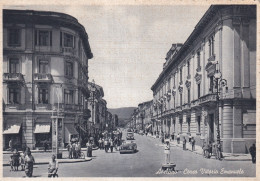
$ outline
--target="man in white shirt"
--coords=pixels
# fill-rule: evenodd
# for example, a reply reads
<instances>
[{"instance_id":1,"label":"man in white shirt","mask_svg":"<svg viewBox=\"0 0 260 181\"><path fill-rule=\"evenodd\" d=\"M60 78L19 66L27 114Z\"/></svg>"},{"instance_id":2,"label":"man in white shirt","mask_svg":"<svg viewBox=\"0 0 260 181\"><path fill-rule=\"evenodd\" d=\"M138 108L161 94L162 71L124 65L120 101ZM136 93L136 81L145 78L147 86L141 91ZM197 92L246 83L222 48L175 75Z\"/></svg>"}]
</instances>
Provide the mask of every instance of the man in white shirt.
<instances>
[{"instance_id":1,"label":"man in white shirt","mask_svg":"<svg viewBox=\"0 0 260 181\"><path fill-rule=\"evenodd\" d=\"M52 158L50 162L49 161L48 172L48 177L58 177L57 173L58 169L58 161L56 160L56 156L54 155L52 155Z\"/></svg>"}]
</instances>

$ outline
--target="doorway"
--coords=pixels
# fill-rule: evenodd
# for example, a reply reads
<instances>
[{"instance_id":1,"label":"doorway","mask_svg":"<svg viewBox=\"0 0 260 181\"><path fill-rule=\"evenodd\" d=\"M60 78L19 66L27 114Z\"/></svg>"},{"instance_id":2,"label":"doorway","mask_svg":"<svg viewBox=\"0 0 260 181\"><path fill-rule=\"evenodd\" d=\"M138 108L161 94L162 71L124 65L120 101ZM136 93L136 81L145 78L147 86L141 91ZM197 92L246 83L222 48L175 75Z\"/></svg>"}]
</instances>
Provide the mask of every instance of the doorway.
<instances>
[{"instance_id":1,"label":"doorway","mask_svg":"<svg viewBox=\"0 0 260 181\"><path fill-rule=\"evenodd\" d=\"M211 141L211 143L214 142L214 114L209 114L209 141Z\"/></svg>"}]
</instances>

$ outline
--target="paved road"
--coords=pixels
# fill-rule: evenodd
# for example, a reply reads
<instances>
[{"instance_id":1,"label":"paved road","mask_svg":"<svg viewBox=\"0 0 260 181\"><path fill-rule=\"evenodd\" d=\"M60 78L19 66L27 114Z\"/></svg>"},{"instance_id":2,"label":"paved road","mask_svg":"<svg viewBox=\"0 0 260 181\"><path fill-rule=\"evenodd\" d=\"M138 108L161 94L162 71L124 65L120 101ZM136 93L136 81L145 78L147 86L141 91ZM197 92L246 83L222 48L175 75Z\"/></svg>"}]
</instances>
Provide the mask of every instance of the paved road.
<instances>
[{"instance_id":1,"label":"paved road","mask_svg":"<svg viewBox=\"0 0 260 181\"><path fill-rule=\"evenodd\" d=\"M128 177L177 177L192 177L196 176L198 177L209 176L213 177L220 176L229 176L242 177L255 176L255 165L248 161L219 161L211 159L206 159L201 156L188 151L184 151L177 147L171 147L171 158L177 165L175 174L165 174L158 172L164 159L163 146L158 139L154 139L150 137L135 135L137 145L139 151L134 154L120 154L116 151L112 153L107 153L103 150L97 150L93 152L93 160L89 162L75 163L60 164L59 175L61 177ZM47 165L36 165L34 169L34 177L47 177ZM3 169L5 177L23 177L25 172L9 172L9 167L4 167ZM221 174L222 167L226 170L241 170L234 174ZM203 167L207 173L201 173ZM124 133L123 137L125 137Z\"/></svg>"}]
</instances>

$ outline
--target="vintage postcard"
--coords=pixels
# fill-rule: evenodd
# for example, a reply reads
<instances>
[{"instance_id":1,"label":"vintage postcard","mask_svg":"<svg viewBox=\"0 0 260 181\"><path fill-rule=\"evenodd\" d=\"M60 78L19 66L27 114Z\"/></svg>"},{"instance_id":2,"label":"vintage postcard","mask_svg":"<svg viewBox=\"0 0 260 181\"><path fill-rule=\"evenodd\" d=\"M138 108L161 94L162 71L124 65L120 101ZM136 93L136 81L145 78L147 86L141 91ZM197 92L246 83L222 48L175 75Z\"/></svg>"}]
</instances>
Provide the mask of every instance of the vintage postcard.
<instances>
[{"instance_id":1,"label":"vintage postcard","mask_svg":"<svg viewBox=\"0 0 260 181\"><path fill-rule=\"evenodd\" d=\"M66 178L119 179L146 179L159 178L170 179L197 178L201 177L215 179L225 178L257 179L256 149L259 145L257 141L257 77L258 73L257 68L257 32L259 3L255 1L220 2L210 1L160 1L113 1L89 2L83 1L9 2L5 1L2 5L2 23L1 32L2 36L1 89L2 103L1 170L3 179L23 178L46 179L50 177Z\"/></svg>"}]
</instances>

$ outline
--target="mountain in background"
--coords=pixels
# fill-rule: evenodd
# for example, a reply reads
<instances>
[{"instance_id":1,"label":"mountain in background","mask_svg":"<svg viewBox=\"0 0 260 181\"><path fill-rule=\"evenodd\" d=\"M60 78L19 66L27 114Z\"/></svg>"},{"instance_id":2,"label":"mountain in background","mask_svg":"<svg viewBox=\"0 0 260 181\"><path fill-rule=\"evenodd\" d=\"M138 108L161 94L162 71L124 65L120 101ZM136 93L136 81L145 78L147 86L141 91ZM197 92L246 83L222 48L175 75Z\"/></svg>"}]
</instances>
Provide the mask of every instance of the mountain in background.
<instances>
[{"instance_id":1,"label":"mountain in background","mask_svg":"<svg viewBox=\"0 0 260 181\"><path fill-rule=\"evenodd\" d=\"M135 108L136 110L136 107L124 107L122 108L114 108L112 109L108 108L108 111L112 113L113 114L117 114L120 121L121 120L129 119L134 111Z\"/></svg>"}]
</instances>

